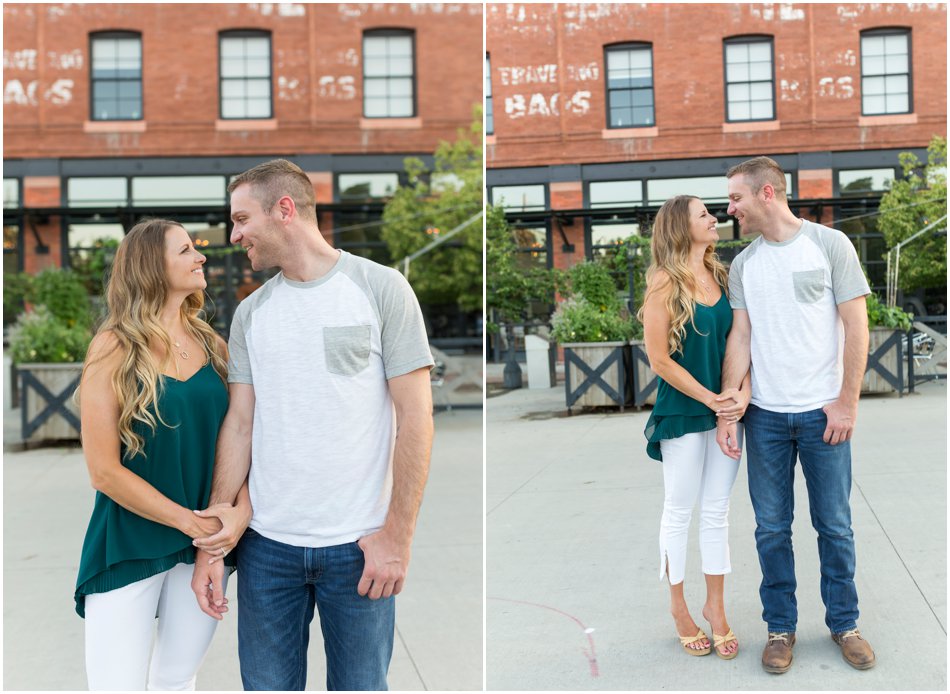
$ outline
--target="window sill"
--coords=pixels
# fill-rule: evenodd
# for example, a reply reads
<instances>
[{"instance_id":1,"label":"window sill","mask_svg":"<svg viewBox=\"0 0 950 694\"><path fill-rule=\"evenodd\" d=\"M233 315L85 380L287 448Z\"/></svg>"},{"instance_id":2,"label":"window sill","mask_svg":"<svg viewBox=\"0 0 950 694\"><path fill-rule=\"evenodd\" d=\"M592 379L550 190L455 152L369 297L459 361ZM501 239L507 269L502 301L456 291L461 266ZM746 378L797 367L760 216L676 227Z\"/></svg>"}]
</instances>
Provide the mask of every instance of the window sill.
<instances>
[{"instance_id":1,"label":"window sill","mask_svg":"<svg viewBox=\"0 0 950 694\"><path fill-rule=\"evenodd\" d=\"M215 130L220 131L277 130L277 121L275 117L269 119L217 119L215 123Z\"/></svg>"},{"instance_id":2,"label":"window sill","mask_svg":"<svg viewBox=\"0 0 950 694\"><path fill-rule=\"evenodd\" d=\"M771 120L769 121L748 121L723 123L722 130L723 133L759 132L762 131L773 131L780 130L781 125L779 120Z\"/></svg>"},{"instance_id":3,"label":"window sill","mask_svg":"<svg viewBox=\"0 0 950 694\"><path fill-rule=\"evenodd\" d=\"M659 133L657 125L652 127L624 128L602 129L602 139L619 139L636 138L657 137Z\"/></svg>"},{"instance_id":4,"label":"window sill","mask_svg":"<svg viewBox=\"0 0 950 694\"><path fill-rule=\"evenodd\" d=\"M83 125L84 132L91 133L140 133L146 131L146 123L144 120L134 121L90 121L86 120Z\"/></svg>"},{"instance_id":5,"label":"window sill","mask_svg":"<svg viewBox=\"0 0 950 694\"><path fill-rule=\"evenodd\" d=\"M485 144L489 145L493 145L496 144L496 136L493 134L489 135L485 135Z\"/></svg>"},{"instance_id":6,"label":"window sill","mask_svg":"<svg viewBox=\"0 0 950 694\"><path fill-rule=\"evenodd\" d=\"M860 116L858 123L859 127L875 126L908 125L918 124L917 113L910 113L908 114L878 115L868 116Z\"/></svg>"},{"instance_id":7,"label":"window sill","mask_svg":"<svg viewBox=\"0 0 950 694\"><path fill-rule=\"evenodd\" d=\"M360 123L360 128L364 130L397 129L422 129L422 121L421 117L413 117L411 118L361 118Z\"/></svg>"}]
</instances>

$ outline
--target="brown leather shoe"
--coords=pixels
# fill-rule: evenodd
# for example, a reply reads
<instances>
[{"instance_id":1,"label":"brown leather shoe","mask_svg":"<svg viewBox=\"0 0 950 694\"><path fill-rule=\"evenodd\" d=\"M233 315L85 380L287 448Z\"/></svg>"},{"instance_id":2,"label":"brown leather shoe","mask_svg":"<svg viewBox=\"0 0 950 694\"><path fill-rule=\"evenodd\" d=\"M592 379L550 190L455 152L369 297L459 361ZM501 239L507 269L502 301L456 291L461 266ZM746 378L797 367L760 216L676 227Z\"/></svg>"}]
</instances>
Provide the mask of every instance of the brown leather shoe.
<instances>
[{"instance_id":1,"label":"brown leather shoe","mask_svg":"<svg viewBox=\"0 0 950 694\"><path fill-rule=\"evenodd\" d=\"M792 648L795 642L795 633L783 633L769 632L767 644L762 655L762 666L765 671L774 674L781 674L786 672L790 669L792 662Z\"/></svg>"},{"instance_id":2,"label":"brown leather shoe","mask_svg":"<svg viewBox=\"0 0 950 694\"><path fill-rule=\"evenodd\" d=\"M843 657L852 667L861 670L872 668L875 664L875 655L870 645L861 635L858 629L855 629L836 634L832 633L833 640L840 646Z\"/></svg>"}]
</instances>

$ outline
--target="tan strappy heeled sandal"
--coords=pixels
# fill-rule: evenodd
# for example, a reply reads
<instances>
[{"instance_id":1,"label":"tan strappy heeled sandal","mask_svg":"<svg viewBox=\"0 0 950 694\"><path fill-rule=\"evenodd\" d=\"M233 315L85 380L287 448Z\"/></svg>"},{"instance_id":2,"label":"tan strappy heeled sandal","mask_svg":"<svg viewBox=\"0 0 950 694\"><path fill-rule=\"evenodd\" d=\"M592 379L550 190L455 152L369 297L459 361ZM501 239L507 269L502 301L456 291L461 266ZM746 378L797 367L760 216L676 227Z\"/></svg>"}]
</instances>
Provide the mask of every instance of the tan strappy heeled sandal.
<instances>
[{"instance_id":1,"label":"tan strappy heeled sandal","mask_svg":"<svg viewBox=\"0 0 950 694\"><path fill-rule=\"evenodd\" d=\"M723 654L719 649L721 646L725 646L734 642L738 645L738 639L730 628L726 635L718 635L713 632L713 642L716 655L722 659L726 660L730 660L734 658L738 655L738 647L735 652Z\"/></svg>"},{"instance_id":2,"label":"tan strappy heeled sandal","mask_svg":"<svg viewBox=\"0 0 950 694\"><path fill-rule=\"evenodd\" d=\"M700 628L695 637L688 637L678 636L683 649L688 655L695 656L701 656L708 655L711 649L711 645L701 649L690 648L689 645L695 643L704 639L708 641L707 636Z\"/></svg>"}]
</instances>

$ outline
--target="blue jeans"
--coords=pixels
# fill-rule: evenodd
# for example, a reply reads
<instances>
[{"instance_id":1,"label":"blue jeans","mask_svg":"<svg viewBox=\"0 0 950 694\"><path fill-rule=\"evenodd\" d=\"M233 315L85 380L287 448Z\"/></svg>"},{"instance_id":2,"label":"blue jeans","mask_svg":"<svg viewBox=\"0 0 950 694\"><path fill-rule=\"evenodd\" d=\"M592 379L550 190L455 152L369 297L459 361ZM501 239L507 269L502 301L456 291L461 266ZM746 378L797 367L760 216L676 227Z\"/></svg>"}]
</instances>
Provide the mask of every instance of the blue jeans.
<instances>
[{"instance_id":1,"label":"blue jeans","mask_svg":"<svg viewBox=\"0 0 950 694\"><path fill-rule=\"evenodd\" d=\"M271 540L248 528L240 543L238 555L238 628L240 669L245 690L304 690L306 684L309 626L317 607L325 646L328 690L378 691L388 689L386 679L393 648L395 613L394 597L373 600L358 595L357 588L364 566L364 555L356 543L319 548L296 547Z\"/></svg>"},{"instance_id":2,"label":"blue jeans","mask_svg":"<svg viewBox=\"0 0 950 694\"><path fill-rule=\"evenodd\" d=\"M820 563L820 592L826 609L825 623L832 632L839 633L855 628L858 615L858 599L854 583L855 555L849 498L851 486L851 460L850 441L831 446L822 440L828 419L821 409L798 413L777 413L750 405L744 417L750 494L757 525L755 536L762 577L760 592L764 618L770 632L795 632L797 623L796 581L791 529L794 509L794 470L797 457L801 462L808 493L811 522L817 532Z\"/></svg>"}]
</instances>

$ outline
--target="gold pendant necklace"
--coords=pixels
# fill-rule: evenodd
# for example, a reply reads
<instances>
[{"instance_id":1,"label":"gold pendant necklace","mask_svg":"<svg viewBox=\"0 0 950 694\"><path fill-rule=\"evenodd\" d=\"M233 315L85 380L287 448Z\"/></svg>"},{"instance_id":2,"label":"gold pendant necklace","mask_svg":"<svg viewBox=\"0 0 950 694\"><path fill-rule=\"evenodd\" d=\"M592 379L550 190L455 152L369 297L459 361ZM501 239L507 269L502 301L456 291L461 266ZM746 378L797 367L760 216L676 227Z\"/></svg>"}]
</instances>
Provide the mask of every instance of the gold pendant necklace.
<instances>
[{"instance_id":1,"label":"gold pendant necklace","mask_svg":"<svg viewBox=\"0 0 950 694\"><path fill-rule=\"evenodd\" d=\"M179 341L175 340L173 343L175 347L178 351L179 356L184 360L186 360L189 358L189 354L186 350L182 349Z\"/></svg>"}]
</instances>

